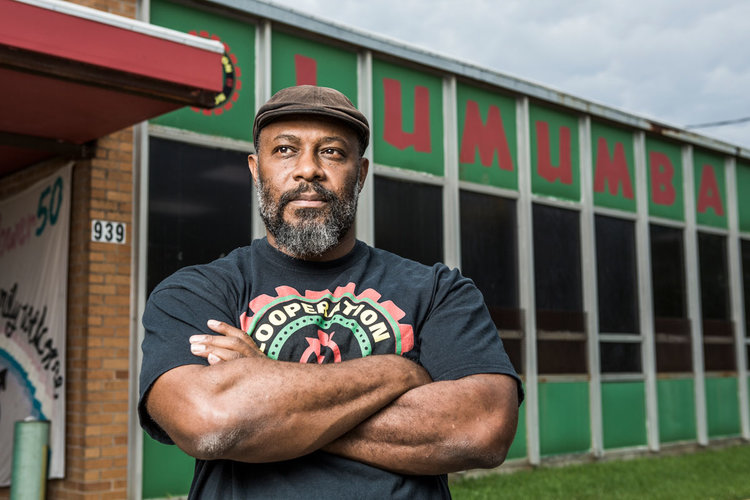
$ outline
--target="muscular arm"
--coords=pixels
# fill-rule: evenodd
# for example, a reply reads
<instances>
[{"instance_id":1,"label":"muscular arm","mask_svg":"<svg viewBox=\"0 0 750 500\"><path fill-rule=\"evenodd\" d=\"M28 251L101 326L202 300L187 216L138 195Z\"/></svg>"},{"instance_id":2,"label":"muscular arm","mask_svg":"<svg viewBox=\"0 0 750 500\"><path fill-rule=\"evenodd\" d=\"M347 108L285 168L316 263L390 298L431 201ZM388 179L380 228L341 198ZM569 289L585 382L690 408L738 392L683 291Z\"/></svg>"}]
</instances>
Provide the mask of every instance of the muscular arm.
<instances>
[{"instance_id":1,"label":"muscular arm","mask_svg":"<svg viewBox=\"0 0 750 500\"><path fill-rule=\"evenodd\" d=\"M326 451L392 471L408 474L438 474L478 467L495 467L503 461L515 434L518 412L518 398L516 381L509 376L496 374L478 374L451 381L435 382L416 386L404 391L350 426L350 430L331 442L324 440L317 441ZM195 354L205 357L216 367L224 365L224 361L254 355L245 342L247 336L239 330L223 325L219 332L227 336L209 337L199 342L208 349ZM309 366L314 368L341 366L367 361L380 362L393 356L373 356L336 365ZM285 363L279 369L308 366ZM356 380L355 384L352 393L357 393ZM316 449L313 444L309 451Z\"/></svg>"},{"instance_id":2,"label":"muscular arm","mask_svg":"<svg viewBox=\"0 0 750 500\"><path fill-rule=\"evenodd\" d=\"M268 462L294 458L318 449L344 434L410 389L429 382L429 375L415 363L395 355L374 356L336 364L311 365L277 361L268 358L246 342L244 333L223 323L213 323L212 329L220 333L233 332L235 337L211 337L212 341L194 343L206 347L195 354L208 358L211 366L187 365L172 369L160 376L151 387L146 402L148 413L187 454L204 459L228 459L250 462Z\"/></svg>"},{"instance_id":3,"label":"muscular arm","mask_svg":"<svg viewBox=\"0 0 750 500\"><path fill-rule=\"evenodd\" d=\"M325 447L326 451L396 472L407 474L438 474L480 467L486 468L498 466L503 461L515 434L518 414L516 381L507 375L479 374L452 381L435 382L412 389L343 436Z\"/></svg>"}]
</instances>

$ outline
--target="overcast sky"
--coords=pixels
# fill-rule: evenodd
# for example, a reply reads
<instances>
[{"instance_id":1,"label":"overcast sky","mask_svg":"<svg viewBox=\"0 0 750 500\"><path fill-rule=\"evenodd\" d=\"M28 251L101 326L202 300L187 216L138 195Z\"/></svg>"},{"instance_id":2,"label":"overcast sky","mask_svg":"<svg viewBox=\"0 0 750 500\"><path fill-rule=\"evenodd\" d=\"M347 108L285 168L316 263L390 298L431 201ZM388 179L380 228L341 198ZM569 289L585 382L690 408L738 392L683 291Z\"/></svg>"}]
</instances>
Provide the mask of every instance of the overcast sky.
<instances>
[{"instance_id":1,"label":"overcast sky","mask_svg":"<svg viewBox=\"0 0 750 500\"><path fill-rule=\"evenodd\" d=\"M390 38L458 60L476 64L487 69L544 85L559 91L678 127L747 118L744 123L694 130L699 133L750 149L750 0L369 0L272 0L277 4L326 20Z\"/></svg>"}]
</instances>

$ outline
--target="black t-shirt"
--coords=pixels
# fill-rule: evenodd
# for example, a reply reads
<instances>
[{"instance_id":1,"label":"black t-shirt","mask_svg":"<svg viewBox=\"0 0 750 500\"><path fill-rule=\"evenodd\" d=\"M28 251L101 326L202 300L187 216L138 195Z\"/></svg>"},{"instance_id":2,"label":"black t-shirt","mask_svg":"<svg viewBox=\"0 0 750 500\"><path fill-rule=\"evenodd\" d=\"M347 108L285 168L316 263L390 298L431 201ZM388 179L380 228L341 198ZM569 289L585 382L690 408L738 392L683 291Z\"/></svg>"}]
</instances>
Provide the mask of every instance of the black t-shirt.
<instances>
[{"instance_id":1,"label":"black t-shirt","mask_svg":"<svg viewBox=\"0 0 750 500\"><path fill-rule=\"evenodd\" d=\"M148 416L143 397L160 374L185 364L207 364L206 360L190 354L189 339L190 335L212 333L205 325L208 318L223 321L245 330L267 356L280 360L307 363L341 362L370 355L397 353L421 364L435 381L452 380L479 373L503 373L518 379L489 316L482 297L472 281L441 264L429 267L358 242L353 250L344 258L322 263L307 262L284 255L262 238L210 264L183 268L156 287L149 299L143 318L145 329L138 412L144 429L159 442L172 444L170 437ZM446 476L404 476L320 451L296 459L266 464L250 464L225 460L197 460L190 498L358 498L449 499Z\"/></svg>"}]
</instances>

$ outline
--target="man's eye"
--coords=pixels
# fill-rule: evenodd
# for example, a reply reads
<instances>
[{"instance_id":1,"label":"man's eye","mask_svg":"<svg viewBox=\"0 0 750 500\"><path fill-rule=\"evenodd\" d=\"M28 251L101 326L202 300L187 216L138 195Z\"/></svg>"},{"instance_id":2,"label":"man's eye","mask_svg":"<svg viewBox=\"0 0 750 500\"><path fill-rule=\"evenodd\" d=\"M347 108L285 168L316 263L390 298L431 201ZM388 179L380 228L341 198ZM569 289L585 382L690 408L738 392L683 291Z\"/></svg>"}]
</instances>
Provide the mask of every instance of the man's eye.
<instances>
[{"instance_id":1,"label":"man's eye","mask_svg":"<svg viewBox=\"0 0 750 500\"><path fill-rule=\"evenodd\" d=\"M322 153L329 156L340 156L343 154L338 149L334 148L326 148L322 150Z\"/></svg>"},{"instance_id":2,"label":"man's eye","mask_svg":"<svg viewBox=\"0 0 750 500\"><path fill-rule=\"evenodd\" d=\"M287 154L287 153L291 152L291 148L287 146L279 146L276 148L276 152L283 154Z\"/></svg>"}]
</instances>

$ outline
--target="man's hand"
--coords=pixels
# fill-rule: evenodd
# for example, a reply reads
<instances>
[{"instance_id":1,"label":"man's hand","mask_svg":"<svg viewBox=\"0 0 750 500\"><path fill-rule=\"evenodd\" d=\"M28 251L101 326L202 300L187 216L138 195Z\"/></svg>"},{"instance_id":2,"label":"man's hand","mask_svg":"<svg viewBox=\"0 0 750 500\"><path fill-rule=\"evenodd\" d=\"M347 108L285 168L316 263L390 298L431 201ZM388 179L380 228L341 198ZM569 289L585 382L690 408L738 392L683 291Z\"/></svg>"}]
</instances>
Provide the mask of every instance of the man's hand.
<instances>
[{"instance_id":1,"label":"man's hand","mask_svg":"<svg viewBox=\"0 0 750 500\"><path fill-rule=\"evenodd\" d=\"M191 351L195 355L207 359L210 365L214 365L224 361L255 356L266 357L252 340L245 332L226 323L214 320L209 320L206 325L212 330L221 335L194 335L189 338Z\"/></svg>"}]
</instances>

